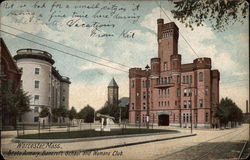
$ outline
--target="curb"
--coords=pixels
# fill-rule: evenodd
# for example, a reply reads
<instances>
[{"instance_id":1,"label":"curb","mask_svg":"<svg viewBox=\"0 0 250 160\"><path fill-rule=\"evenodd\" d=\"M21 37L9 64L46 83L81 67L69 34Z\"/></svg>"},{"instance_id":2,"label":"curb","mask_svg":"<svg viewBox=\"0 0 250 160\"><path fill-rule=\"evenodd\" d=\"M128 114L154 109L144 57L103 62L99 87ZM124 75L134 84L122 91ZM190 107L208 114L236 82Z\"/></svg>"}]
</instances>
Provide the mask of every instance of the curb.
<instances>
[{"instance_id":1,"label":"curb","mask_svg":"<svg viewBox=\"0 0 250 160\"><path fill-rule=\"evenodd\" d=\"M15 143L47 143L51 142L54 143L62 143L79 142L100 140L110 139L125 138L135 137L148 136L158 135L169 134L173 134L175 133L164 132L160 132L158 133L152 133L140 134L122 135L109 136L97 137L82 138L66 139L23 139L13 138L11 141Z\"/></svg>"},{"instance_id":2,"label":"curb","mask_svg":"<svg viewBox=\"0 0 250 160\"><path fill-rule=\"evenodd\" d=\"M157 139L151 140L138 142L128 143L126 145L126 143L118 145L109 146L105 147L95 148L83 150L70 150L72 151L85 152L90 151L94 151L108 149L123 147L129 146L142 144L155 142L159 141L170 140L181 138L189 137L198 135L196 134L192 134L188 135L180 136L167 138Z\"/></svg>"}]
</instances>

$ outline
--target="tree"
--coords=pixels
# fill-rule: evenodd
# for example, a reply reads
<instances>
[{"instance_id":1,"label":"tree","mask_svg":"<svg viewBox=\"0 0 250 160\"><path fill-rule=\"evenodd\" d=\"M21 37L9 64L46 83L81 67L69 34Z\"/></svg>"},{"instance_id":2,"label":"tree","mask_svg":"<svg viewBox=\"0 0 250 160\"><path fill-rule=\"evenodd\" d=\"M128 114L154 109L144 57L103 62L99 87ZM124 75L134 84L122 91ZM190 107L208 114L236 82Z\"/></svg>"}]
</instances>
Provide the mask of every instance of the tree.
<instances>
[{"instance_id":1,"label":"tree","mask_svg":"<svg viewBox=\"0 0 250 160\"><path fill-rule=\"evenodd\" d=\"M4 106L3 113L9 115L9 116L12 120L12 125L13 123L14 128L16 128L16 122L18 118L22 116L23 113L30 111L30 107L29 100L30 102L30 97L26 91L25 93L22 89L18 88L14 91L14 92L8 89L7 89L4 91L3 92L2 98Z\"/></svg>"},{"instance_id":2,"label":"tree","mask_svg":"<svg viewBox=\"0 0 250 160\"><path fill-rule=\"evenodd\" d=\"M76 110L73 106L71 109L71 110L68 111L68 117L71 122L75 117L76 119L77 114Z\"/></svg>"},{"instance_id":3,"label":"tree","mask_svg":"<svg viewBox=\"0 0 250 160\"><path fill-rule=\"evenodd\" d=\"M90 123L94 121L94 113L95 111L93 107L92 109L92 107L88 105L86 106L82 109L80 111L77 115L78 118L83 119L84 119L84 122Z\"/></svg>"},{"instance_id":4,"label":"tree","mask_svg":"<svg viewBox=\"0 0 250 160\"><path fill-rule=\"evenodd\" d=\"M219 119L221 124L224 126L230 121L234 123L237 122L242 122L243 118L243 114L241 109L230 99L226 97L227 98L222 98L217 108L217 110L215 116Z\"/></svg>"},{"instance_id":5,"label":"tree","mask_svg":"<svg viewBox=\"0 0 250 160\"><path fill-rule=\"evenodd\" d=\"M40 113L39 112L39 117L43 118L49 116L50 113L48 108L47 107L43 107Z\"/></svg>"},{"instance_id":6,"label":"tree","mask_svg":"<svg viewBox=\"0 0 250 160\"><path fill-rule=\"evenodd\" d=\"M245 0L171 0L174 4L174 9L170 11L173 13L174 17L175 18L186 25L186 27L191 27L189 28L193 29L193 25L202 26L204 22L209 21L209 22L213 28L213 29L221 31L225 30L226 27L233 24L238 21L242 23L243 23L247 16L249 8L249 3Z\"/></svg>"},{"instance_id":7,"label":"tree","mask_svg":"<svg viewBox=\"0 0 250 160\"><path fill-rule=\"evenodd\" d=\"M60 116L60 114L58 108L52 108L52 116L53 122L57 122L57 121Z\"/></svg>"},{"instance_id":8,"label":"tree","mask_svg":"<svg viewBox=\"0 0 250 160\"><path fill-rule=\"evenodd\" d=\"M53 121L56 122L57 122L57 121L59 117L59 123L61 127L61 120L62 122L61 118L64 118L68 116L68 114L67 109L63 106L58 107L60 108L54 108L52 109Z\"/></svg>"},{"instance_id":9,"label":"tree","mask_svg":"<svg viewBox=\"0 0 250 160\"><path fill-rule=\"evenodd\" d=\"M39 114L39 117L44 118L48 116L49 116L50 112L49 113L49 108L45 107L44 106ZM44 120L43 121L43 129L45 127Z\"/></svg>"},{"instance_id":10,"label":"tree","mask_svg":"<svg viewBox=\"0 0 250 160\"><path fill-rule=\"evenodd\" d=\"M120 112L119 107L110 105L107 105L107 102L106 105L97 111L97 113L106 114L104 115L109 115L115 118L115 122L118 122L119 120Z\"/></svg>"}]
</instances>

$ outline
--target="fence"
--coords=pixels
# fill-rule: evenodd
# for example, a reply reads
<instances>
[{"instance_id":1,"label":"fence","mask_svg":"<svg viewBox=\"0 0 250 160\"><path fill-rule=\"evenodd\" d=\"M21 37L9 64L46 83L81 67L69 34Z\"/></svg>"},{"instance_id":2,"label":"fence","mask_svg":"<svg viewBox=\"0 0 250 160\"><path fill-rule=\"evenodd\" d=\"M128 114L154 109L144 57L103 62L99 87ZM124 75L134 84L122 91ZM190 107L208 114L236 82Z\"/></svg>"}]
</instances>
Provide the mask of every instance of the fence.
<instances>
[{"instance_id":1,"label":"fence","mask_svg":"<svg viewBox=\"0 0 250 160\"><path fill-rule=\"evenodd\" d=\"M25 135L30 134L40 134L44 133L61 132L71 132L75 131L92 130L98 129L102 130L101 128L101 124L98 120L98 122L92 123L81 123L75 124L67 123L57 124L59 123L44 124L39 122L33 123L17 123L17 136ZM119 124L109 124L108 127L109 128L112 130L120 131L122 135L123 133L124 135L124 130L129 129L127 128L141 129L145 129L147 128L146 123L130 124L127 123L127 121L125 121ZM150 124L149 126L151 130L155 128L153 124Z\"/></svg>"}]
</instances>

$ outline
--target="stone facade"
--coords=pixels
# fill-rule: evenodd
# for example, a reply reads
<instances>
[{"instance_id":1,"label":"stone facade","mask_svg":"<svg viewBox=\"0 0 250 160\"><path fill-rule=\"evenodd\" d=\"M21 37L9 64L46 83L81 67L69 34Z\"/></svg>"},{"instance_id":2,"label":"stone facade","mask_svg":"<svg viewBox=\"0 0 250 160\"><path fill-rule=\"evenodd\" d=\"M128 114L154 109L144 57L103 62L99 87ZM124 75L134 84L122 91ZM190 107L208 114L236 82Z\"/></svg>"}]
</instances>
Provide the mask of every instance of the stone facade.
<instances>
[{"instance_id":1,"label":"stone facade","mask_svg":"<svg viewBox=\"0 0 250 160\"><path fill-rule=\"evenodd\" d=\"M219 86L220 74L218 70L211 70L211 59L206 57L193 60L193 63L181 64L181 56L178 52L178 44L179 30L175 23L172 22L165 24L163 19L157 19L158 27L158 57L151 59L151 68L147 71L140 68L131 68L129 71L130 90L129 91L130 102L129 115L129 123L134 124L138 123L142 124L146 124L147 107L149 108L149 122L160 125L167 125L183 127L189 127L191 124L191 120L194 127L209 127L212 125L218 125L218 121L214 116L218 102L219 104ZM147 106L147 89L146 90L147 75L149 79L148 87L149 85L148 97L149 101Z\"/></svg>"},{"instance_id":2,"label":"stone facade","mask_svg":"<svg viewBox=\"0 0 250 160\"><path fill-rule=\"evenodd\" d=\"M61 106L66 107L64 108L69 109L69 88L70 82L68 77L64 77L60 75L58 71L53 65L56 62L52 59L52 55L45 51L38 50L34 49L20 49L14 57L17 62L18 67L22 69L23 74L21 79L22 83L22 87L24 91L28 92L31 98L30 101L30 105L31 111L24 114L22 118L22 122L29 123L38 122L39 120L46 124L49 122L49 117L45 118L39 118L39 113L43 107L49 108L50 112L54 108L58 108Z\"/></svg>"}]
</instances>

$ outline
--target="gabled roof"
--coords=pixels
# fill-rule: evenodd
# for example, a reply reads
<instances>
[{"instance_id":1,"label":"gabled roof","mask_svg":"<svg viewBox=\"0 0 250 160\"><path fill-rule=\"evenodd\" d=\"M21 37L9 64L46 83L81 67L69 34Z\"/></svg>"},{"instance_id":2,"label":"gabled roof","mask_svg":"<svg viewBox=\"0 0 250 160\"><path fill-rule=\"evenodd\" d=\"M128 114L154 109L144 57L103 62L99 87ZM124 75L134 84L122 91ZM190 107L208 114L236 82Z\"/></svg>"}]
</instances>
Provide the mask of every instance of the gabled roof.
<instances>
[{"instance_id":1,"label":"gabled roof","mask_svg":"<svg viewBox=\"0 0 250 160\"><path fill-rule=\"evenodd\" d=\"M114 78L113 77L108 86L109 87L113 87L118 88L118 86Z\"/></svg>"}]
</instances>

